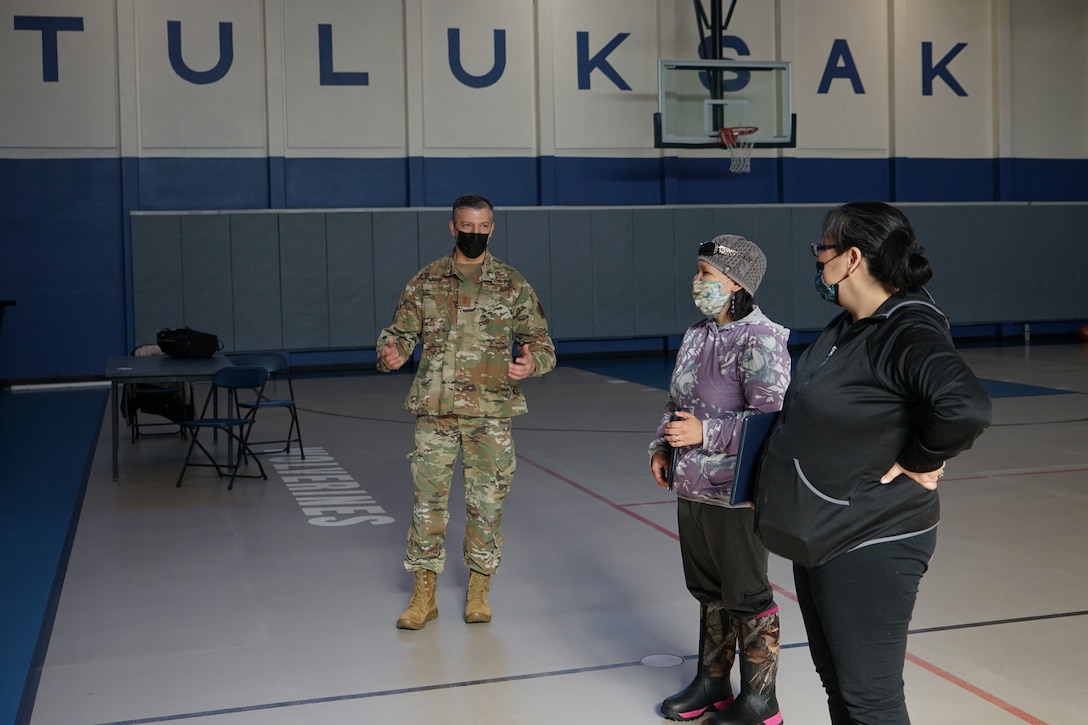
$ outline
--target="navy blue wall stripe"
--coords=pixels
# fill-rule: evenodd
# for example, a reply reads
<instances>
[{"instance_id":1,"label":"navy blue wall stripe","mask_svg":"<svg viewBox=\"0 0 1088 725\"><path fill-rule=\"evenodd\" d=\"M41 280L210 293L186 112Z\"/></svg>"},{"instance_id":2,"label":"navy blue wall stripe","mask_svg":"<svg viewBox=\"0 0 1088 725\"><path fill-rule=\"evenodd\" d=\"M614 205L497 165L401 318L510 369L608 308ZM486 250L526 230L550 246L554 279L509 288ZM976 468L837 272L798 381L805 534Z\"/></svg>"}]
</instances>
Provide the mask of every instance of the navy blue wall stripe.
<instances>
[{"instance_id":1,"label":"navy blue wall stripe","mask_svg":"<svg viewBox=\"0 0 1088 725\"><path fill-rule=\"evenodd\" d=\"M143 158L139 159L140 210L215 209L270 209L270 183L268 160L263 157L243 159L201 158Z\"/></svg>"},{"instance_id":2,"label":"navy blue wall stripe","mask_svg":"<svg viewBox=\"0 0 1088 725\"><path fill-rule=\"evenodd\" d=\"M132 337L128 331L134 329L134 317L131 242L131 226L127 221L132 210L138 208L139 198L139 165L136 159L126 158L121 161L121 227L123 236L122 255L122 284L123 296L121 301L124 311L125 328L122 332L124 339L124 353L136 347Z\"/></svg>"},{"instance_id":3,"label":"navy blue wall stripe","mask_svg":"<svg viewBox=\"0 0 1088 725\"><path fill-rule=\"evenodd\" d=\"M1088 198L1088 160L1072 159L1009 159L1001 161L1002 167L1006 165L1009 171L1007 184L1009 201L1082 201Z\"/></svg>"},{"instance_id":4,"label":"navy blue wall stripe","mask_svg":"<svg viewBox=\"0 0 1088 725\"><path fill-rule=\"evenodd\" d=\"M17 306L7 310L0 335L0 379L8 375L48 377L88 374L86 360L92 355L103 363L108 355L125 351L126 308L125 232L127 228L120 159L21 160L0 158L0 298L17 300Z\"/></svg>"},{"instance_id":5,"label":"navy blue wall stripe","mask_svg":"<svg viewBox=\"0 0 1088 725\"><path fill-rule=\"evenodd\" d=\"M393 208L409 206L409 160L404 158L386 159L284 159L285 189L285 208L347 208L368 207ZM223 205L205 208L230 208Z\"/></svg>"},{"instance_id":6,"label":"navy blue wall stripe","mask_svg":"<svg viewBox=\"0 0 1088 725\"><path fill-rule=\"evenodd\" d=\"M895 159L895 187L898 201L953 202L977 202L994 201L995 167L993 159Z\"/></svg>"},{"instance_id":7,"label":"navy blue wall stripe","mask_svg":"<svg viewBox=\"0 0 1088 725\"><path fill-rule=\"evenodd\" d=\"M594 158L586 157L310 159L257 158L251 159L142 158L137 161L138 198L133 199L133 210L167 210L445 206L468 187L490 194L503 206L712 204L733 203L833 203L861 197L903 202L1088 201L1088 159L753 159L751 175L729 174L727 154L718 157L680 158ZM78 212L80 203L93 202L97 211L120 211L120 159L75 159L41 160L0 159L0 187L6 195L0 206L5 223L41 224L44 220L33 212Z\"/></svg>"},{"instance_id":8,"label":"navy blue wall stripe","mask_svg":"<svg viewBox=\"0 0 1088 725\"><path fill-rule=\"evenodd\" d=\"M139 210L357 208L444 207L468 188L490 196L503 206L561 205L566 206L612 205L814 203L832 203L861 198L906 202L1088 201L1088 160L1051 159L846 159L814 158L752 159L752 174L730 174L728 154L693 158L607 158L573 157L330 159L198 159L164 158L139 160ZM29 161L24 164L75 163Z\"/></svg>"}]
</instances>

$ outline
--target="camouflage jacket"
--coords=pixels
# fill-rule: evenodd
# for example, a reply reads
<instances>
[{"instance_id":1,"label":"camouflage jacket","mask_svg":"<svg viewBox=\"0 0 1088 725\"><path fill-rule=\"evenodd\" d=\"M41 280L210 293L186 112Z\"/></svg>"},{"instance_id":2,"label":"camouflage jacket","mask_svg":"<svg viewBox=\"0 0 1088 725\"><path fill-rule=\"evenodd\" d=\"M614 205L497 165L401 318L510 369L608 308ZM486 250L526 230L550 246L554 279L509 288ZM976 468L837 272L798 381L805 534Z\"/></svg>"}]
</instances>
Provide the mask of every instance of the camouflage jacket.
<instances>
[{"instance_id":1,"label":"camouflage jacket","mask_svg":"<svg viewBox=\"0 0 1088 725\"><path fill-rule=\"evenodd\" d=\"M398 353L408 359L418 342L422 342L421 361L404 406L414 414L483 417L509 417L527 412L526 400L517 382L507 376L514 342L528 344L535 364L534 377L552 370L557 360L542 306L528 282L513 268L487 253L483 262L479 282L471 286L457 274L452 255L438 259L418 272L408 283L400 300L391 325L381 331L377 343L379 351L391 335ZM386 371L379 358L378 369Z\"/></svg>"}]
</instances>

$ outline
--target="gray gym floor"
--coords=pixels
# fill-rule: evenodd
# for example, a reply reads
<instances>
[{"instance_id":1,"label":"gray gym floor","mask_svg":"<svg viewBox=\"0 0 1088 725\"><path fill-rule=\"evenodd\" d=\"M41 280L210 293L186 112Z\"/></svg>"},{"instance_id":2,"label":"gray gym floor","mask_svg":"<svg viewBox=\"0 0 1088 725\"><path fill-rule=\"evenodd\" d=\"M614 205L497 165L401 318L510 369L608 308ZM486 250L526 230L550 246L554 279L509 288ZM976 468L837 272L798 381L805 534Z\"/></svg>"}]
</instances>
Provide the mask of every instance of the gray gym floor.
<instances>
[{"instance_id":1,"label":"gray gym floor","mask_svg":"<svg viewBox=\"0 0 1088 725\"><path fill-rule=\"evenodd\" d=\"M288 488L302 469L297 456L267 455L268 481L242 479L229 491L210 469L190 470L181 489L174 486L186 445L180 438L122 439L120 482L111 482L108 414L100 436L36 697L33 725L193 722L220 725L440 723L451 725L658 724L657 702L686 684L695 671L698 606L684 588L675 529L675 504L649 475L645 449L663 407L669 360L570 364L524 384L531 412L515 420L518 472L503 517L506 542L501 570L492 580L493 623L467 626L461 619L467 573L460 556L463 513L459 474L455 481L446 570L438 579L440 617L420 632L396 630L395 620L408 601L412 580L401 565L412 496L406 453L411 446L412 420L401 408L409 376L368 374L297 378L295 385L309 465L358 483L349 512ZM915 723L1082 723L1088 710L1088 583L1084 549L1088 502L1088 344L967 348L962 353L995 395L995 422L970 451L950 463L940 489L943 506L937 553L921 587L905 669L908 703ZM777 693L788 725L827 723L824 697L810 660L788 563L772 556L771 573L782 611L782 651ZM255 436L287 429L282 411L264 411Z\"/></svg>"}]
</instances>

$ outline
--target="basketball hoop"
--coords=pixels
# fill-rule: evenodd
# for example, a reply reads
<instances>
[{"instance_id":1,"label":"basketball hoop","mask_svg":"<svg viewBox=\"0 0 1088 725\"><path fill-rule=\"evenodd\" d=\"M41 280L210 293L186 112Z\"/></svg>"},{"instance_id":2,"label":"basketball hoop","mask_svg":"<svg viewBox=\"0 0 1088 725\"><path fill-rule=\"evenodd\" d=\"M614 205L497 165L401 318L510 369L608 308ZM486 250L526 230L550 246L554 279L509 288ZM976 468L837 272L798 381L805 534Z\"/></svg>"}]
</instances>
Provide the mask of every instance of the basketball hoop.
<instances>
[{"instance_id":1,"label":"basketball hoop","mask_svg":"<svg viewBox=\"0 0 1088 725\"><path fill-rule=\"evenodd\" d=\"M754 134L759 130L755 126L738 126L736 127L722 127L719 132L719 140L722 147L728 148L731 156L730 171L734 173L749 173L751 156L754 145Z\"/></svg>"}]
</instances>

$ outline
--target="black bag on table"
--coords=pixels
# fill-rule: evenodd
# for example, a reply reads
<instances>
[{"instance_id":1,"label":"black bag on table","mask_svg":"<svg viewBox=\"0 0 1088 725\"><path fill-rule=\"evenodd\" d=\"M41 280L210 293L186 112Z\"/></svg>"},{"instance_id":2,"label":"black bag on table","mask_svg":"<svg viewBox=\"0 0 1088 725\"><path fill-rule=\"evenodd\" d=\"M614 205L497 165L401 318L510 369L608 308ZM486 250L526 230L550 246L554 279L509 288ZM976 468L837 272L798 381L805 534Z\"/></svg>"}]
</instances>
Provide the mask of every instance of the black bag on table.
<instances>
[{"instance_id":1,"label":"black bag on table","mask_svg":"<svg viewBox=\"0 0 1088 725\"><path fill-rule=\"evenodd\" d=\"M209 358L224 347L215 334L194 330L188 327L174 329L164 328L157 333L156 341L162 352L167 355L182 358Z\"/></svg>"}]
</instances>

